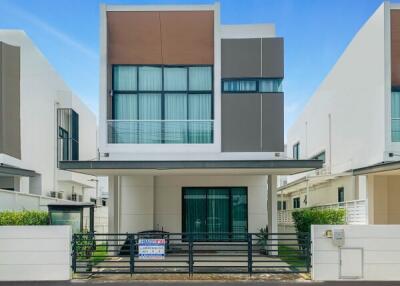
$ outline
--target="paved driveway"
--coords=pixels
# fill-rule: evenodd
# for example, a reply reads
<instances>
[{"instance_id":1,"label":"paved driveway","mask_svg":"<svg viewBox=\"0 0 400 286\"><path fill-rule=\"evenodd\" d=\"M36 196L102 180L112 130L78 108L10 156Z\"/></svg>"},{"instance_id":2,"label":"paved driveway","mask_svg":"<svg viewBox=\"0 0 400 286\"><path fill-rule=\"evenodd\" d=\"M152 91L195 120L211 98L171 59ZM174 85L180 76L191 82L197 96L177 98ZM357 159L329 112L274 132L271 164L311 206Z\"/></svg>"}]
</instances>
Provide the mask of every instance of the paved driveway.
<instances>
[{"instance_id":1,"label":"paved driveway","mask_svg":"<svg viewBox=\"0 0 400 286\"><path fill-rule=\"evenodd\" d=\"M241 286L250 285L259 286L263 285L268 286L299 286L297 285L306 286L347 286L345 285L354 286L400 286L400 281L396 282L363 282L359 281L355 282L316 282L306 281L302 282L282 281L231 281L227 282L221 281L112 281L114 282L106 281L96 281L92 280L86 281L78 281L76 280L72 282L0 282L0 286L67 286L75 286L86 285L90 286L94 285L103 286L129 286L127 285L137 286L141 285L146 286L171 286L175 285L180 286L210 286L214 285L223 286Z\"/></svg>"}]
</instances>

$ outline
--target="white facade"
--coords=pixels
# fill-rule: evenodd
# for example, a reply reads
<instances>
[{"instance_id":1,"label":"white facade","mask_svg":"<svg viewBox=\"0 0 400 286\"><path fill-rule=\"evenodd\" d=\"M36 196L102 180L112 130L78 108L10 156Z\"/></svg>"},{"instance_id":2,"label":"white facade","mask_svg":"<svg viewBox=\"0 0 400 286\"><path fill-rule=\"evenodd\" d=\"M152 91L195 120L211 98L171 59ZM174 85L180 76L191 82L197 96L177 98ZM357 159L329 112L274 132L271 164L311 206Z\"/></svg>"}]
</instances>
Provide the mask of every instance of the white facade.
<instances>
[{"instance_id":1,"label":"white facade","mask_svg":"<svg viewBox=\"0 0 400 286\"><path fill-rule=\"evenodd\" d=\"M399 7L385 1L360 29L310 100L296 121L289 129L287 140L288 157L292 157L293 146L299 144L299 159L313 158L324 151L325 157L324 169L304 174L300 174L286 178L289 185L281 187L281 192L289 198L289 207L294 196L300 193L304 198L308 193L308 206L314 206L337 203L339 188L344 188L345 201L360 200L367 200L369 223L373 223L373 212L371 199L374 195L368 194L372 189L366 176L353 176L353 169L365 167L388 161L397 161L400 150L400 144L391 140L391 70L390 11Z\"/></svg>"},{"instance_id":2,"label":"white facade","mask_svg":"<svg viewBox=\"0 0 400 286\"><path fill-rule=\"evenodd\" d=\"M57 163L57 108L71 108L79 114L79 159L90 160L95 159L97 155L96 148L96 118L94 114L70 89L48 62L44 56L37 48L25 32L17 30L0 30L0 41L10 45L20 47L20 98L21 160L4 154L0 154L0 163L19 168L27 169L35 172L39 175L33 178L23 177L14 177L14 187L16 191L40 195L49 196L51 192L63 192L63 199L70 199L73 193L83 196L87 201L96 197L95 185L94 181L89 181L95 177L70 172L58 169Z\"/></svg>"}]
</instances>

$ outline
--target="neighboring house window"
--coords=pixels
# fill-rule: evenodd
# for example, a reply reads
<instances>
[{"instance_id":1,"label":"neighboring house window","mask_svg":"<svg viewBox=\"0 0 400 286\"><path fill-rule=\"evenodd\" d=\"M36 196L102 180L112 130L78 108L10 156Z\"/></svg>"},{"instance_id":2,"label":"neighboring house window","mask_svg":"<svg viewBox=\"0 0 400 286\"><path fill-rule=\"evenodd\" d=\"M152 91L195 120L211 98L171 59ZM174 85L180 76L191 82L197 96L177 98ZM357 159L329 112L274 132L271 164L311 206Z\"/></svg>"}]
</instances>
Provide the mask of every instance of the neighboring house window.
<instances>
[{"instance_id":1,"label":"neighboring house window","mask_svg":"<svg viewBox=\"0 0 400 286\"><path fill-rule=\"evenodd\" d=\"M278 92L282 92L282 78L258 78L254 79L244 78L238 79L222 79L222 92L233 93L259 93Z\"/></svg>"},{"instance_id":2,"label":"neighboring house window","mask_svg":"<svg viewBox=\"0 0 400 286\"><path fill-rule=\"evenodd\" d=\"M300 197L295 197L297 198L293 198L293 208L295 209L300 208Z\"/></svg>"},{"instance_id":3,"label":"neighboring house window","mask_svg":"<svg viewBox=\"0 0 400 286\"><path fill-rule=\"evenodd\" d=\"M397 92L392 92L391 97L391 136L392 142L400 142L400 91L395 91Z\"/></svg>"},{"instance_id":4,"label":"neighboring house window","mask_svg":"<svg viewBox=\"0 0 400 286\"><path fill-rule=\"evenodd\" d=\"M293 159L298 160L299 160L300 147L300 143L295 143L297 144L293 145Z\"/></svg>"},{"instance_id":5,"label":"neighboring house window","mask_svg":"<svg viewBox=\"0 0 400 286\"><path fill-rule=\"evenodd\" d=\"M322 160L324 164L326 159L326 154L324 150L323 152L322 152L317 155L311 158L314 160Z\"/></svg>"},{"instance_id":6,"label":"neighboring house window","mask_svg":"<svg viewBox=\"0 0 400 286\"><path fill-rule=\"evenodd\" d=\"M202 144L213 143L213 101L212 66L149 66L113 65L113 89L112 93L113 105L113 120L109 121L108 130L109 143L154 144Z\"/></svg>"},{"instance_id":7,"label":"neighboring house window","mask_svg":"<svg viewBox=\"0 0 400 286\"><path fill-rule=\"evenodd\" d=\"M57 141L58 161L79 160L79 116L73 109L65 108L61 108L57 110L57 130L58 132L57 137Z\"/></svg>"},{"instance_id":8,"label":"neighboring house window","mask_svg":"<svg viewBox=\"0 0 400 286\"><path fill-rule=\"evenodd\" d=\"M345 201L344 187L339 187L338 190L338 202L340 203Z\"/></svg>"},{"instance_id":9,"label":"neighboring house window","mask_svg":"<svg viewBox=\"0 0 400 286\"><path fill-rule=\"evenodd\" d=\"M288 209L286 207L286 201L278 201L277 204L278 202L277 209L280 210L284 210Z\"/></svg>"}]
</instances>

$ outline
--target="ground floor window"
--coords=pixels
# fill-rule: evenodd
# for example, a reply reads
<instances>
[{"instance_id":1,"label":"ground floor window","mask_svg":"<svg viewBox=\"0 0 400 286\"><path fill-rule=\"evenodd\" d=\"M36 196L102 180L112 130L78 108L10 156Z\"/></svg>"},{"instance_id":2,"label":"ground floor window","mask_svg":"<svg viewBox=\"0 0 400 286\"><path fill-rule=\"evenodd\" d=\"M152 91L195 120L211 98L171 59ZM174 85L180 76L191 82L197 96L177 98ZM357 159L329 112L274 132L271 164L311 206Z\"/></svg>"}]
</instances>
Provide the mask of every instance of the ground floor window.
<instances>
[{"instance_id":1,"label":"ground floor window","mask_svg":"<svg viewBox=\"0 0 400 286\"><path fill-rule=\"evenodd\" d=\"M247 187L184 187L182 190L183 197L182 208L182 231L185 233L193 233L194 240L210 240L214 241L229 240L245 240L248 226L247 197Z\"/></svg>"},{"instance_id":2,"label":"ground floor window","mask_svg":"<svg viewBox=\"0 0 400 286\"><path fill-rule=\"evenodd\" d=\"M344 187L339 187L338 190L338 202L340 203L345 201L344 194Z\"/></svg>"}]
</instances>

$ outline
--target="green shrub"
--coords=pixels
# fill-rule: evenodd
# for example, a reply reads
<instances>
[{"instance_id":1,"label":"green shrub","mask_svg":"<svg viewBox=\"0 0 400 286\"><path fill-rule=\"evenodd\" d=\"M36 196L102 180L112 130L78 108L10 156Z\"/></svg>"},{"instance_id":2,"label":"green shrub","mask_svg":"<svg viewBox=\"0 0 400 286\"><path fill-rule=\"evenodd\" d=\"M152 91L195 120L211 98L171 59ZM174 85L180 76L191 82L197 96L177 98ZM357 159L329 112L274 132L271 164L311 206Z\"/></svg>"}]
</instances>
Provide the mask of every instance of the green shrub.
<instances>
[{"instance_id":1,"label":"green shrub","mask_svg":"<svg viewBox=\"0 0 400 286\"><path fill-rule=\"evenodd\" d=\"M312 208L308 209L304 209L298 210L293 212L292 215L295 225L297 232L310 233L311 231L311 225L340 225L345 223L345 218L346 214L344 209L323 209Z\"/></svg>"},{"instance_id":2,"label":"green shrub","mask_svg":"<svg viewBox=\"0 0 400 286\"><path fill-rule=\"evenodd\" d=\"M25 211L4 211L0 212L0 225L4 225L2 226L9 225L48 225L49 223L48 211L29 211L23 210Z\"/></svg>"}]
</instances>

